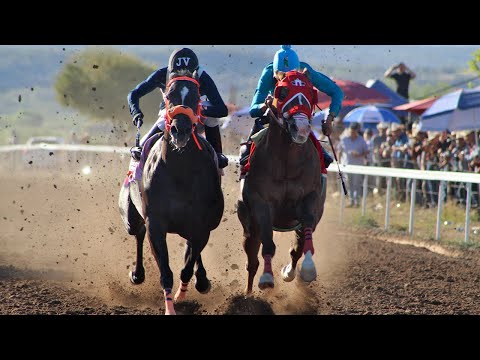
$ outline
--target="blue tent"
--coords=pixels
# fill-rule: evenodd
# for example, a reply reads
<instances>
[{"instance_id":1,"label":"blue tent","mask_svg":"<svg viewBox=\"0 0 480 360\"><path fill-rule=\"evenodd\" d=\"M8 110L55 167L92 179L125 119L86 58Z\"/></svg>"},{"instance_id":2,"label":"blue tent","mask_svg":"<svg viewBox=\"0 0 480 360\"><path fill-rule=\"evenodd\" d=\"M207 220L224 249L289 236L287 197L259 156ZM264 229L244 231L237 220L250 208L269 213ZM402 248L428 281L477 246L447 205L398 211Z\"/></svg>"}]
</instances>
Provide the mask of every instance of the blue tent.
<instances>
[{"instance_id":1,"label":"blue tent","mask_svg":"<svg viewBox=\"0 0 480 360\"><path fill-rule=\"evenodd\" d=\"M480 87L473 89L460 89L442 96L437 99L422 115L419 125L421 130L426 131L441 131L448 130L452 131L475 130L480 129Z\"/></svg>"}]
</instances>

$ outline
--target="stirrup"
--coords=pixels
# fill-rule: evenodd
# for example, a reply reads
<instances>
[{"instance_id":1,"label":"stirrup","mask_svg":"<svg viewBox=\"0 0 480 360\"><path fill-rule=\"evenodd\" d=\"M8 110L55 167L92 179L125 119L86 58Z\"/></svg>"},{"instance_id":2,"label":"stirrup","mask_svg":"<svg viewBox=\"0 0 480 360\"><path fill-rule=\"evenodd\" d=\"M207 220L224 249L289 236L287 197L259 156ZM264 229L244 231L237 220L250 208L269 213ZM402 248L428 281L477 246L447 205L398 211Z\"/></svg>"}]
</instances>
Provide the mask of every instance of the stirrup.
<instances>
[{"instance_id":1,"label":"stirrup","mask_svg":"<svg viewBox=\"0 0 480 360\"><path fill-rule=\"evenodd\" d=\"M135 147L137 146L130 148L131 155L134 160L139 161L140 161L142 149L141 147Z\"/></svg>"}]
</instances>

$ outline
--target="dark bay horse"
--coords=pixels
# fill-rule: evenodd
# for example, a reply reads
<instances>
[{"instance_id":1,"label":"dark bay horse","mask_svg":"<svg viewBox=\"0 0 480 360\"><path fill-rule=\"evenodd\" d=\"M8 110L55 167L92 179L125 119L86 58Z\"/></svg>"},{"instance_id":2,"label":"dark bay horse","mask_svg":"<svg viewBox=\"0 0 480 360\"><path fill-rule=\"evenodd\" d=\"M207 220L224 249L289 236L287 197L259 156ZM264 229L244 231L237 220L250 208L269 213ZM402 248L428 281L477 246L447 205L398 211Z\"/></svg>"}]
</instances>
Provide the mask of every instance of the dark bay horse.
<instances>
[{"instance_id":1,"label":"dark bay horse","mask_svg":"<svg viewBox=\"0 0 480 360\"><path fill-rule=\"evenodd\" d=\"M135 270L130 273L130 281L135 284L141 284L145 278L145 271L143 265L143 239L147 233L152 251L160 271L160 284L164 291L166 314L175 314L172 296L173 275L169 265L169 258L166 238L168 233L177 234L186 240L184 263L180 276L181 283L175 296L175 301L183 300L196 265L195 278L195 288L201 293L207 293L210 289L211 285L202 262L201 253L207 244L211 231L218 227L224 210L224 201L215 151L205 139L197 134L195 125L198 119L200 95L196 81L186 77L178 77L171 80L165 92L166 112L166 128L162 142L158 141L152 146L144 165L141 181L125 182L120 192L119 203L120 212L128 233L135 236L137 241L137 260Z\"/></svg>"},{"instance_id":2,"label":"dark bay horse","mask_svg":"<svg viewBox=\"0 0 480 360\"><path fill-rule=\"evenodd\" d=\"M246 268L248 275L246 290L247 295L252 292L253 281L259 266L258 254L261 244L264 261L264 269L258 285L262 289L274 287L272 263L276 247L273 240L273 231L295 231L295 237L290 250L291 262L282 268L282 278L286 281L291 281L295 278L297 262L305 254L300 273L301 278L308 283L316 278L316 270L311 256L314 252L312 235L323 214L327 179L325 174L323 174L318 150L311 140L311 119L306 116L296 116L294 109L287 118L283 118L288 112L283 108L278 113L273 100L273 111L269 111L269 123L251 156L249 173L241 182L240 198L237 204L237 212L244 231L244 239L243 246L247 256ZM291 109L295 108L293 102Z\"/></svg>"}]
</instances>

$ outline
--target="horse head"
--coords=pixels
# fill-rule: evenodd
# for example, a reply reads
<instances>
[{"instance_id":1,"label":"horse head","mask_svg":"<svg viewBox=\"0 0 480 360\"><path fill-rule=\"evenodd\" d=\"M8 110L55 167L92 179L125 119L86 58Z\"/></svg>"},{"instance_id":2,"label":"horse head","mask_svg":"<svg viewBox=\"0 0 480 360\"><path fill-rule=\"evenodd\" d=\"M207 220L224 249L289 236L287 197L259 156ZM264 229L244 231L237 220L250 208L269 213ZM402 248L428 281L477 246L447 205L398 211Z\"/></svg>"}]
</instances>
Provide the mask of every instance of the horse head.
<instances>
[{"instance_id":1,"label":"horse head","mask_svg":"<svg viewBox=\"0 0 480 360\"><path fill-rule=\"evenodd\" d=\"M293 143L300 144L304 144L308 138L312 128L312 105L302 93L298 93L287 102L284 104L280 105L277 98L274 98L273 104L275 111L278 115L277 122L287 133L290 137Z\"/></svg>"},{"instance_id":2,"label":"horse head","mask_svg":"<svg viewBox=\"0 0 480 360\"><path fill-rule=\"evenodd\" d=\"M274 91L273 102L272 104L276 110L278 122L286 131L290 136L293 143L302 144L306 142L311 131L313 108L317 102L318 96L317 91L309 80L306 68L302 72L298 71L291 71L284 74L279 78Z\"/></svg>"},{"instance_id":3,"label":"horse head","mask_svg":"<svg viewBox=\"0 0 480 360\"><path fill-rule=\"evenodd\" d=\"M167 85L165 94L166 112L166 131L170 134L169 139L170 144L177 150L184 148L189 141L194 131L194 126L199 121L200 109L199 111L200 101L199 83L195 79L184 76L178 76L171 79Z\"/></svg>"}]
</instances>

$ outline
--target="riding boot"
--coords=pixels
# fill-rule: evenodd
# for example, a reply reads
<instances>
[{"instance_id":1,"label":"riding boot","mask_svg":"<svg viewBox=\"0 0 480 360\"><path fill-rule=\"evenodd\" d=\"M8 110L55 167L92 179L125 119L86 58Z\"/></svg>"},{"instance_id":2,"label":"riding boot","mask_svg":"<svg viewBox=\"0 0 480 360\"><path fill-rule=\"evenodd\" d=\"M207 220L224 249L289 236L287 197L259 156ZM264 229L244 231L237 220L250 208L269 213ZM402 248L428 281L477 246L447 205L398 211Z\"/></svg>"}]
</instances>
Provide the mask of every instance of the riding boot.
<instances>
[{"instance_id":1,"label":"riding boot","mask_svg":"<svg viewBox=\"0 0 480 360\"><path fill-rule=\"evenodd\" d=\"M264 128L263 124L264 120L261 119L263 118L257 118L254 123L246 142L242 144L241 148L240 157L239 164L240 162L241 169L247 164L249 157L252 144L252 140L251 139L253 135L254 135Z\"/></svg>"},{"instance_id":2,"label":"riding boot","mask_svg":"<svg viewBox=\"0 0 480 360\"><path fill-rule=\"evenodd\" d=\"M210 143L217 154L219 168L222 169L228 165L228 159L223 153L222 148L222 144L219 126L218 125L214 127L205 126L205 135L207 140Z\"/></svg>"},{"instance_id":3,"label":"riding boot","mask_svg":"<svg viewBox=\"0 0 480 360\"><path fill-rule=\"evenodd\" d=\"M135 147L130 148L131 156L134 160L139 161L140 161L142 149L142 147L138 146L139 147L135 146Z\"/></svg>"}]
</instances>

